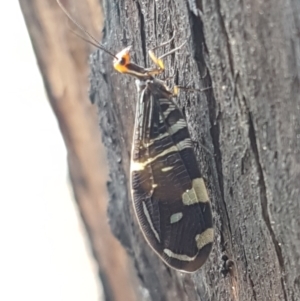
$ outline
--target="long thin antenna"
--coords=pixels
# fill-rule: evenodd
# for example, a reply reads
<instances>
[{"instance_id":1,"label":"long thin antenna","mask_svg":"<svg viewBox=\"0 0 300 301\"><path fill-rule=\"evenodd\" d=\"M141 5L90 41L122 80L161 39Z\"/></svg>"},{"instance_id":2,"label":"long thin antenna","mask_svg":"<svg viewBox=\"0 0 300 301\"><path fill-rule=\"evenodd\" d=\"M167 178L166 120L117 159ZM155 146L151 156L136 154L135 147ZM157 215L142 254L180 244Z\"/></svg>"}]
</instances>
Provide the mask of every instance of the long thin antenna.
<instances>
[{"instance_id":1,"label":"long thin antenna","mask_svg":"<svg viewBox=\"0 0 300 301\"><path fill-rule=\"evenodd\" d=\"M186 41L179 46L166 53L159 57L159 59L161 59L177 51L185 45L187 41Z\"/></svg>"},{"instance_id":2,"label":"long thin antenna","mask_svg":"<svg viewBox=\"0 0 300 301\"><path fill-rule=\"evenodd\" d=\"M89 40L74 32L77 36L81 38L85 41L100 49L104 51L113 57L117 59L117 58L114 54L109 51L96 39L80 24L76 21L59 0L57 0L58 5L59 5L62 10L72 23L78 27L90 40Z\"/></svg>"}]
</instances>

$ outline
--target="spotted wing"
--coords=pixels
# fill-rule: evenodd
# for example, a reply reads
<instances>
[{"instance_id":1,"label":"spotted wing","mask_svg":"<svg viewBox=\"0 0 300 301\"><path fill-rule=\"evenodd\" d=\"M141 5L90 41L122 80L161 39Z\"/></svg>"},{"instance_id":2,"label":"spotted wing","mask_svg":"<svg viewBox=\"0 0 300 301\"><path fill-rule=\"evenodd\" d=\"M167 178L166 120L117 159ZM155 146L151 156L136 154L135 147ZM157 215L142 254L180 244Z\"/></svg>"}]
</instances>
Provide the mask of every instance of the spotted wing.
<instances>
[{"instance_id":1,"label":"spotted wing","mask_svg":"<svg viewBox=\"0 0 300 301\"><path fill-rule=\"evenodd\" d=\"M195 271L201 267L211 251L213 239L213 230L211 209L208 194L196 160L186 122L181 112L165 89L159 82L153 81L147 83L141 92L137 106L131 167L132 198L137 217L142 230L147 241L163 260L170 266L176 269L189 272Z\"/></svg>"}]
</instances>

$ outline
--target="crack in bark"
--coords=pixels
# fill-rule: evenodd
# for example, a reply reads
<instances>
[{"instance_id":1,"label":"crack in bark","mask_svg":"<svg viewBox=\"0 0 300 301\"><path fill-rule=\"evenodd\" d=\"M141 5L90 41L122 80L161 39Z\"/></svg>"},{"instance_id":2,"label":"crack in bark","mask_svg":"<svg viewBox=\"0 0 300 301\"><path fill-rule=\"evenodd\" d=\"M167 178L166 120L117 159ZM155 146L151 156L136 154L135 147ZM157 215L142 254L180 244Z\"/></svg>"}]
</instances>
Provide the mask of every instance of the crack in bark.
<instances>
[{"instance_id":1,"label":"crack in bark","mask_svg":"<svg viewBox=\"0 0 300 301\"><path fill-rule=\"evenodd\" d=\"M136 2L138 13L140 20L140 24L141 42L142 50L143 54L144 66L146 66L147 56L146 38L145 32L145 20L141 7L140 3L137 0Z\"/></svg>"},{"instance_id":2,"label":"crack in bark","mask_svg":"<svg viewBox=\"0 0 300 301\"><path fill-rule=\"evenodd\" d=\"M224 234L227 228L229 232L229 238L232 239L232 230L231 228L229 214L225 200L224 185L222 167L222 154L220 148L220 127L221 113L217 114L217 108L216 101L213 95L211 94L210 101L208 102L209 120L211 125L210 129L210 133L215 154L215 158L214 160L216 168L216 180L218 187L215 191L220 193L215 194L220 198L221 206L221 211L225 212L225 216L222 220L221 226L220 233L221 242L220 243L222 252L226 251L226 240ZM206 48L206 46L204 37L203 26L201 19L193 14L190 14L190 18L192 38L194 47L194 57L196 61L199 73L202 74L203 64L207 68L204 58L203 49L200 45L199 41L202 41ZM211 86L211 80L209 72L207 72L208 80Z\"/></svg>"},{"instance_id":3,"label":"crack in bark","mask_svg":"<svg viewBox=\"0 0 300 301\"><path fill-rule=\"evenodd\" d=\"M234 74L234 70L235 70L233 61L233 57L229 41L230 40L227 32L224 20L220 12L220 1L218 0L215 1L216 5L216 12L217 12L219 16L220 26L224 35L225 35L226 47L228 56L230 71L232 75Z\"/></svg>"},{"instance_id":4,"label":"crack in bark","mask_svg":"<svg viewBox=\"0 0 300 301\"><path fill-rule=\"evenodd\" d=\"M256 141L255 130L253 120L250 111L248 115L249 117L249 133L248 133L251 145L252 150L254 155L258 171L259 177L259 184L261 204L262 214L263 219L270 234L275 250L279 264L281 272L281 284L284 297L284 300L287 301L287 294L285 288L285 281L284 277L285 273L284 261L282 253L281 248L277 240L274 232L272 228L268 211L268 202L266 185L263 172L263 168L260 162L258 147Z\"/></svg>"},{"instance_id":5,"label":"crack in bark","mask_svg":"<svg viewBox=\"0 0 300 301\"><path fill-rule=\"evenodd\" d=\"M250 282L251 288L252 286L253 297L255 301L257 301L257 295L254 287L254 283L251 277L251 273L248 273L248 262L245 249L244 246L244 244L241 244L244 256L245 261L246 271L248 278ZM242 235L241 237L241 242L242 240Z\"/></svg>"}]
</instances>

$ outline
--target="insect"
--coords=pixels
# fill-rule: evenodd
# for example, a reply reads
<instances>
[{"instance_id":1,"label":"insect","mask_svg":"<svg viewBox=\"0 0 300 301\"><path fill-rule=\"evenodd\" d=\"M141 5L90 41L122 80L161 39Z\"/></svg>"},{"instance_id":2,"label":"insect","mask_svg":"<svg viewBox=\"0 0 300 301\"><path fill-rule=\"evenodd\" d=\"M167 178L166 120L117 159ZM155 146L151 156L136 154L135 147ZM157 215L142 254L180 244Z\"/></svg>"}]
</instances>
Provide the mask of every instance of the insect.
<instances>
[{"instance_id":1,"label":"insect","mask_svg":"<svg viewBox=\"0 0 300 301\"><path fill-rule=\"evenodd\" d=\"M164 82L154 77L164 72L164 65L161 57L157 58L151 50L149 56L156 66L152 68L144 68L130 61L130 47L126 48L114 56L97 42L97 47L105 51L114 57L113 65L116 71L124 74L128 74L135 77L138 92L131 158L130 177L133 207L140 227L148 244L169 267L185 272L194 272L202 266L208 257L213 245L214 233L210 201L193 149L193 145L188 131L187 124L180 110L173 100L174 95ZM75 22L87 35L95 41L84 29Z\"/></svg>"}]
</instances>

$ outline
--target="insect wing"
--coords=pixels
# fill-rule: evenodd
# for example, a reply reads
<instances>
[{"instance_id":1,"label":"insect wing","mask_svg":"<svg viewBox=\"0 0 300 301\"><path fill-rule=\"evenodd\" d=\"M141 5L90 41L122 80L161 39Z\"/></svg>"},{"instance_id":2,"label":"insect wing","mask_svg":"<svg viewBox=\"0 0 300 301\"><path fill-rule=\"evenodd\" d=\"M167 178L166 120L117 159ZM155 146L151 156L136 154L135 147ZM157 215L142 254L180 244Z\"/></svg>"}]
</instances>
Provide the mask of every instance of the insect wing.
<instances>
[{"instance_id":1,"label":"insect wing","mask_svg":"<svg viewBox=\"0 0 300 301\"><path fill-rule=\"evenodd\" d=\"M200 268L207 258L211 250L214 236L210 203L203 179L199 170L186 122L181 112L168 93L163 93L165 88L154 80L148 82L141 91L137 107L133 145L131 168L132 197L135 210L142 231L149 244L168 265L176 269L188 272L192 272Z\"/></svg>"}]
</instances>

